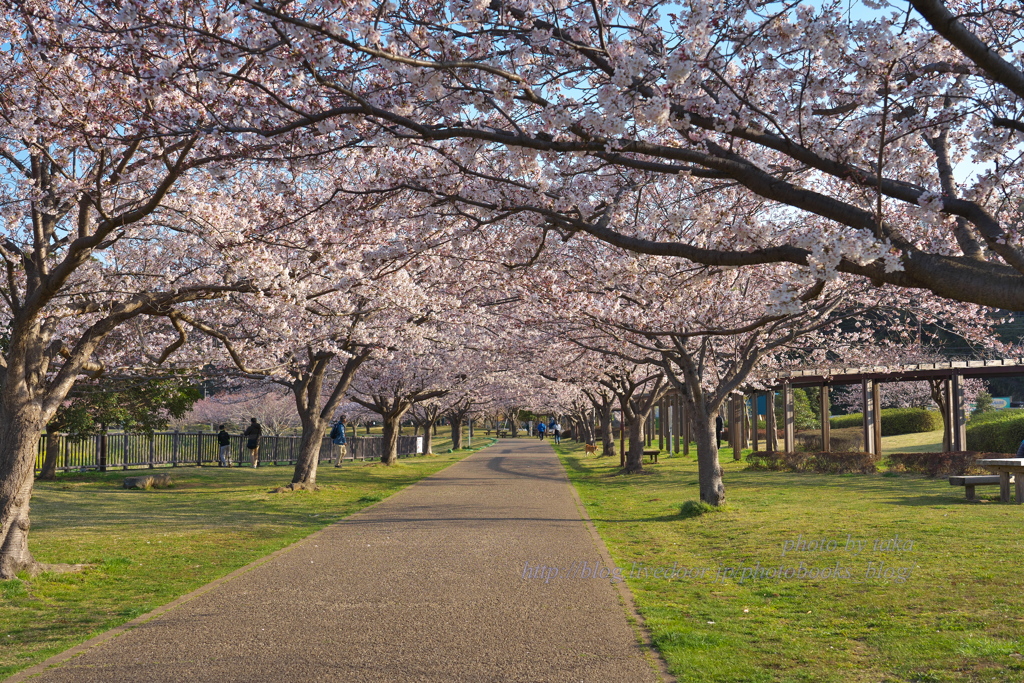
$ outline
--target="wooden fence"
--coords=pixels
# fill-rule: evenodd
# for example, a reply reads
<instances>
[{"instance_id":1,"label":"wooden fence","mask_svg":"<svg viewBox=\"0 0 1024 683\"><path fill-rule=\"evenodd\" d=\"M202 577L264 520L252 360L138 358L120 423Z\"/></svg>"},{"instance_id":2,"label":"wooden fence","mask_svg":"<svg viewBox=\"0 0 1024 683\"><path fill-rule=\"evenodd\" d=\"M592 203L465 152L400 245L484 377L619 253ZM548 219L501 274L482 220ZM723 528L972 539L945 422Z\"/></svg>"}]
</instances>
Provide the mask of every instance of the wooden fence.
<instances>
[{"instance_id":1,"label":"wooden fence","mask_svg":"<svg viewBox=\"0 0 1024 683\"><path fill-rule=\"evenodd\" d=\"M218 463L219 453L217 433L201 433L158 432L152 435L120 433L98 434L83 440L73 440L62 434L56 435L53 440L57 453L57 471L74 471L214 465ZM299 454L301 436L264 436L260 440L258 458L261 463L294 464ZM382 437L353 437L348 439L346 459L370 460L380 458L384 452L384 441ZM235 465L251 465L251 459L244 436L232 435L229 460ZM421 437L399 436L398 441L398 455L402 457L416 454L421 451ZM328 438L323 438L320 449L320 461L334 460L338 451ZM47 436L40 439L36 461L36 472L41 470L46 455Z\"/></svg>"}]
</instances>

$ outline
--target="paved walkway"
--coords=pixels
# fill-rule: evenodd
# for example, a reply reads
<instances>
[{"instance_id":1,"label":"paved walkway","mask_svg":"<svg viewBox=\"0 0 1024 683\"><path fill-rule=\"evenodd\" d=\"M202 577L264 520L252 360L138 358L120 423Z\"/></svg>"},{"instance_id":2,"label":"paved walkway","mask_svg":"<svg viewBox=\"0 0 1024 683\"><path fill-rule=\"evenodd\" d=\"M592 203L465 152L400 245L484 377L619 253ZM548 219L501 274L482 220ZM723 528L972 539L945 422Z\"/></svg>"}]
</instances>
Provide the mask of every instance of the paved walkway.
<instances>
[{"instance_id":1,"label":"paved walkway","mask_svg":"<svg viewBox=\"0 0 1024 683\"><path fill-rule=\"evenodd\" d=\"M504 440L366 510L329 527L269 559L176 604L158 616L99 643L89 642L82 653L30 680L111 683L129 681L152 682L413 681L454 683L463 681L640 682L660 680L651 656L639 646L616 587L608 580L577 578L523 578L545 565L578 574L608 556L585 523L563 469L547 443L523 438Z\"/></svg>"}]
</instances>

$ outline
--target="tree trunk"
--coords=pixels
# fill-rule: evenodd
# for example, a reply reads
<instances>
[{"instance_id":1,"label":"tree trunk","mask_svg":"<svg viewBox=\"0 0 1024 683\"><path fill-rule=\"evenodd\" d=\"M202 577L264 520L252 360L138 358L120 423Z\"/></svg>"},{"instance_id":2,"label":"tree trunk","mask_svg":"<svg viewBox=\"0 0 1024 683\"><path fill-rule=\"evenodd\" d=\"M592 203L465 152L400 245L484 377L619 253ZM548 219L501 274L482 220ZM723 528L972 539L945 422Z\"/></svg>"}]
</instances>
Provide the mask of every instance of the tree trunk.
<instances>
[{"instance_id":1,"label":"tree trunk","mask_svg":"<svg viewBox=\"0 0 1024 683\"><path fill-rule=\"evenodd\" d=\"M423 451L425 455L430 455L434 454L432 447L435 421L429 421L425 424L424 435Z\"/></svg>"},{"instance_id":2,"label":"tree trunk","mask_svg":"<svg viewBox=\"0 0 1024 683\"><path fill-rule=\"evenodd\" d=\"M715 506L722 505L725 501L725 492L721 468L719 463L717 441L715 431L715 415L700 414L691 403L690 407L693 418L694 435L697 448L698 470L698 476L701 501Z\"/></svg>"},{"instance_id":3,"label":"tree trunk","mask_svg":"<svg viewBox=\"0 0 1024 683\"><path fill-rule=\"evenodd\" d=\"M644 425L646 417L642 415L634 415L630 421L629 426L629 446L627 451L624 469L625 473L629 474L640 473L643 469L643 451L645 447L644 434Z\"/></svg>"},{"instance_id":4,"label":"tree trunk","mask_svg":"<svg viewBox=\"0 0 1024 683\"><path fill-rule=\"evenodd\" d=\"M328 420L314 418L302 418L302 432L299 453L293 475L291 489L316 490L316 479L322 442L328 426Z\"/></svg>"},{"instance_id":5,"label":"tree trunk","mask_svg":"<svg viewBox=\"0 0 1024 683\"><path fill-rule=\"evenodd\" d=\"M0 415L0 497L0 580L15 579L18 572L26 570L32 571L36 564L28 546L30 501L32 493L34 469L40 431L44 428L37 406L28 405L14 411L8 410Z\"/></svg>"},{"instance_id":6,"label":"tree trunk","mask_svg":"<svg viewBox=\"0 0 1024 683\"><path fill-rule=\"evenodd\" d=\"M45 449L45 455L43 464L38 479L45 481L54 481L56 477L56 470L59 448L58 434L55 427L48 425L46 430Z\"/></svg>"},{"instance_id":7,"label":"tree trunk","mask_svg":"<svg viewBox=\"0 0 1024 683\"><path fill-rule=\"evenodd\" d=\"M453 443L452 450L458 450L463 447L462 443L463 439L462 434L462 419L453 417L454 418L450 418L452 443Z\"/></svg>"},{"instance_id":8,"label":"tree trunk","mask_svg":"<svg viewBox=\"0 0 1024 683\"><path fill-rule=\"evenodd\" d=\"M104 472L107 470L107 450L108 442L107 427L105 424L101 424L98 442L98 463L99 471Z\"/></svg>"},{"instance_id":9,"label":"tree trunk","mask_svg":"<svg viewBox=\"0 0 1024 683\"><path fill-rule=\"evenodd\" d=\"M613 431L612 412L610 408L607 410L602 410L600 414L600 420L602 435L602 456L614 457L615 453L615 436Z\"/></svg>"},{"instance_id":10,"label":"tree trunk","mask_svg":"<svg viewBox=\"0 0 1024 683\"><path fill-rule=\"evenodd\" d=\"M384 450L381 457L381 463L389 466L397 462L397 447L399 432L399 425L401 418L401 413L397 415L383 415L383 430Z\"/></svg>"}]
</instances>

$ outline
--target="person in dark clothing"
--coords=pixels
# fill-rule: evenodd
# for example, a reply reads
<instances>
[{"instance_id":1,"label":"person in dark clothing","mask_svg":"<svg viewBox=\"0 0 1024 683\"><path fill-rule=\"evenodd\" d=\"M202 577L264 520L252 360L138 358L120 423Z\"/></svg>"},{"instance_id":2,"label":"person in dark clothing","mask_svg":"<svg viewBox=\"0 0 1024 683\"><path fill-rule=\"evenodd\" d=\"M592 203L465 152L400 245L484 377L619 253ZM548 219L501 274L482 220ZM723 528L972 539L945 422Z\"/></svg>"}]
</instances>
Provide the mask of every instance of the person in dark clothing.
<instances>
[{"instance_id":1,"label":"person in dark clothing","mask_svg":"<svg viewBox=\"0 0 1024 683\"><path fill-rule=\"evenodd\" d=\"M217 435L219 447L219 466L231 467L230 448L230 443L231 439L229 434L225 429L225 425L220 425L218 435Z\"/></svg>"},{"instance_id":2,"label":"person in dark clothing","mask_svg":"<svg viewBox=\"0 0 1024 683\"><path fill-rule=\"evenodd\" d=\"M258 456L260 440L262 433L262 427L257 421L255 417L253 417L249 426L244 433L247 438L247 447L250 451L252 466L254 468L258 467Z\"/></svg>"},{"instance_id":3,"label":"person in dark clothing","mask_svg":"<svg viewBox=\"0 0 1024 683\"><path fill-rule=\"evenodd\" d=\"M722 438L724 431L724 421L721 415L717 415L715 423L716 425L715 427L717 443L717 447L721 449L722 442Z\"/></svg>"},{"instance_id":4,"label":"person in dark clothing","mask_svg":"<svg viewBox=\"0 0 1024 683\"><path fill-rule=\"evenodd\" d=\"M345 417L342 415L332 428L330 435L331 442L337 447L337 456L335 466L340 467L344 458L347 453L347 444L345 424Z\"/></svg>"}]
</instances>

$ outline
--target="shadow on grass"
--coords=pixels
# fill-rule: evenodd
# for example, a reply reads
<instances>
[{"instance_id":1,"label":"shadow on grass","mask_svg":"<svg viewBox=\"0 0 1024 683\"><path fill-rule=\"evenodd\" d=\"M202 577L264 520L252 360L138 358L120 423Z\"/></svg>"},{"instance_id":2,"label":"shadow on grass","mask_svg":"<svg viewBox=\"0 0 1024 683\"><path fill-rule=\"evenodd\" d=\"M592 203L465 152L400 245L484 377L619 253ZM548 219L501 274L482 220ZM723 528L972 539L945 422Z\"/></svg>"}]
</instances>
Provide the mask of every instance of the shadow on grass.
<instances>
[{"instance_id":1,"label":"shadow on grass","mask_svg":"<svg viewBox=\"0 0 1024 683\"><path fill-rule=\"evenodd\" d=\"M269 490L290 480L292 467L242 468L174 468L165 470L175 480L171 489L127 490L119 487L123 477L137 475L138 471L98 473L76 473L59 477L56 482L37 482L33 505L36 521L33 526L37 532L52 527L64 530L93 528L101 526L143 524L176 529L234 527L250 524L291 525L308 523L313 512L325 521L342 517L365 505L365 500L337 500L330 492L340 486L383 496L420 478L418 468L388 468L378 464L321 468L317 483L326 490L316 494L305 492L270 494ZM298 499L317 500L309 496L320 496L324 502L313 506L296 504ZM404 459L406 465L419 461ZM68 506L73 506L73 514L68 514Z\"/></svg>"}]
</instances>

